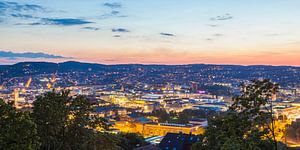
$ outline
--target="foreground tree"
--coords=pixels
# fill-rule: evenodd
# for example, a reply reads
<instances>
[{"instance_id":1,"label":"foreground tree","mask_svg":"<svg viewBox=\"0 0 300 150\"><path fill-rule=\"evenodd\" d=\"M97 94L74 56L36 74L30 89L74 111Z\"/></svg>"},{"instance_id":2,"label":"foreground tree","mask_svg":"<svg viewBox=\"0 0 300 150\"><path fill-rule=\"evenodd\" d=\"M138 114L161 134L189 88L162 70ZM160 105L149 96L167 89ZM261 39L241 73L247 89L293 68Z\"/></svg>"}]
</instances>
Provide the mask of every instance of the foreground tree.
<instances>
[{"instance_id":1,"label":"foreground tree","mask_svg":"<svg viewBox=\"0 0 300 150\"><path fill-rule=\"evenodd\" d=\"M11 150L17 150L21 149L26 150L33 150L38 149L40 145L39 141L39 137L37 135L37 131L35 123L32 120L27 112L19 112L13 107L13 103L5 103L1 98L0 101L0 149Z\"/></svg>"},{"instance_id":2,"label":"foreground tree","mask_svg":"<svg viewBox=\"0 0 300 150\"><path fill-rule=\"evenodd\" d=\"M100 137L93 134L97 134L93 127L98 126L102 127L106 127L106 120L102 118L93 117L93 118L90 117L90 113L92 110L92 105L88 99L82 96L78 96L74 98L69 96L69 91L62 91L61 93L57 93L53 91L45 94L42 96L38 97L34 104L33 112L33 116L38 128L38 133L41 138L42 145L40 149L84 149L84 143L92 138Z\"/></svg>"},{"instance_id":3,"label":"foreground tree","mask_svg":"<svg viewBox=\"0 0 300 150\"><path fill-rule=\"evenodd\" d=\"M33 113L33 117L38 129L38 134L41 139L41 149L62 149L65 144L66 134L66 128L69 111L68 108L68 104L70 103L70 99L68 96L68 91L64 91L60 93L50 92L42 96L39 96L34 103Z\"/></svg>"},{"instance_id":4,"label":"foreground tree","mask_svg":"<svg viewBox=\"0 0 300 150\"><path fill-rule=\"evenodd\" d=\"M120 133L115 135L115 139L117 139L117 143L116 144L122 148L124 150L132 150L132 149L146 145L147 145L147 144L144 139L142 135L134 133Z\"/></svg>"},{"instance_id":5,"label":"foreground tree","mask_svg":"<svg viewBox=\"0 0 300 150\"><path fill-rule=\"evenodd\" d=\"M209 120L209 125L205 133L202 138L202 143L195 144L192 149L222 149L227 150L232 149L278 149L274 131L274 122L272 114L272 108L271 97L276 93L278 89L278 85L273 83L268 80L254 80L250 84L242 85L241 95L237 97L233 98L233 103L229 110L226 114L214 117Z\"/></svg>"}]
</instances>

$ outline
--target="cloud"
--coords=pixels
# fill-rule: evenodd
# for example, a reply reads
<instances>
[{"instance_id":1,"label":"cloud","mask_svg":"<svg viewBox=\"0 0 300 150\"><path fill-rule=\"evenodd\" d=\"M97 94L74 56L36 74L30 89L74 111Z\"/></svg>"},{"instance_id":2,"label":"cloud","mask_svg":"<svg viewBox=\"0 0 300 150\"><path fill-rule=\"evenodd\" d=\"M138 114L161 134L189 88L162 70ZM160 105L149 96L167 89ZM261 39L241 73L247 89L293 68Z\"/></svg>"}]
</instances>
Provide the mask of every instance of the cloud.
<instances>
[{"instance_id":1,"label":"cloud","mask_svg":"<svg viewBox=\"0 0 300 150\"><path fill-rule=\"evenodd\" d=\"M121 12L117 11L113 10L113 12L112 10L110 14L113 15L117 15Z\"/></svg>"},{"instance_id":2,"label":"cloud","mask_svg":"<svg viewBox=\"0 0 300 150\"><path fill-rule=\"evenodd\" d=\"M30 19L38 18L39 17L34 17L34 16L27 14L15 13L10 15L13 17L19 18Z\"/></svg>"},{"instance_id":3,"label":"cloud","mask_svg":"<svg viewBox=\"0 0 300 150\"><path fill-rule=\"evenodd\" d=\"M114 35L113 37L114 37L118 38L122 36L118 35Z\"/></svg>"},{"instance_id":4,"label":"cloud","mask_svg":"<svg viewBox=\"0 0 300 150\"><path fill-rule=\"evenodd\" d=\"M99 28L95 27L84 27L80 29L91 30L96 31L101 30Z\"/></svg>"},{"instance_id":5,"label":"cloud","mask_svg":"<svg viewBox=\"0 0 300 150\"><path fill-rule=\"evenodd\" d=\"M0 58L16 59L17 58L39 58L54 59L58 59L69 58L71 57L66 57L62 56L49 54L43 53L35 53L31 52L19 53L8 51L0 51Z\"/></svg>"},{"instance_id":6,"label":"cloud","mask_svg":"<svg viewBox=\"0 0 300 150\"><path fill-rule=\"evenodd\" d=\"M162 32L161 34L160 32L160 35L167 36L175 36L175 35L170 33L166 33Z\"/></svg>"},{"instance_id":7,"label":"cloud","mask_svg":"<svg viewBox=\"0 0 300 150\"><path fill-rule=\"evenodd\" d=\"M45 10L45 8L39 5L29 4L23 4L15 2L7 2L3 1L2 3L0 0L0 9L1 13L3 11L19 11L17 12L24 11L41 11Z\"/></svg>"},{"instance_id":8,"label":"cloud","mask_svg":"<svg viewBox=\"0 0 300 150\"><path fill-rule=\"evenodd\" d=\"M224 15L213 17L209 20L217 21L220 21L233 19L233 16L231 14L227 13Z\"/></svg>"},{"instance_id":9,"label":"cloud","mask_svg":"<svg viewBox=\"0 0 300 150\"><path fill-rule=\"evenodd\" d=\"M115 2L113 3L104 3L103 5L112 9L119 8L123 7L122 6L122 4L120 3Z\"/></svg>"},{"instance_id":10,"label":"cloud","mask_svg":"<svg viewBox=\"0 0 300 150\"><path fill-rule=\"evenodd\" d=\"M112 32L131 32L127 29L123 28L114 28L113 27Z\"/></svg>"},{"instance_id":11,"label":"cloud","mask_svg":"<svg viewBox=\"0 0 300 150\"><path fill-rule=\"evenodd\" d=\"M119 2L107 2L102 5L108 8L110 8L111 11L109 12L107 12L101 16L100 15L100 19L106 19L112 17L118 17L120 18L127 17L127 15L122 15L120 11L120 8L122 8L122 4Z\"/></svg>"},{"instance_id":12,"label":"cloud","mask_svg":"<svg viewBox=\"0 0 300 150\"><path fill-rule=\"evenodd\" d=\"M55 25L64 26L81 25L85 24L94 23L94 22L83 20L85 19L71 18L45 18L37 17L36 14L40 14L41 12L45 12L48 10L44 7L39 5L32 4L28 4L13 2L6 2L0 1L0 22L3 22L11 18L26 19L34 19L33 23L23 22L19 19L17 23L13 23L16 25ZM112 13L116 14L116 11Z\"/></svg>"},{"instance_id":13,"label":"cloud","mask_svg":"<svg viewBox=\"0 0 300 150\"><path fill-rule=\"evenodd\" d=\"M119 17L120 18L127 17L127 15L122 15L120 11L113 10L109 12L104 14L97 18L100 19L106 19L112 17Z\"/></svg>"},{"instance_id":14,"label":"cloud","mask_svg":"<svg viewBox=\"0 0 300 150\"><path fill-rule=\"evenodd\" d=\"M43 18L38 22L32 23L29 25L54 25L65 26L80 25L94 23L94 22L87 21L82 19L70 18Z\"/></svg>"},{"instance_id":15,"label":"cloud","mask_svg":"<svg viewBox=\"0 0 300 150\"><path fill-rule=\"evenodd\" d=\"M39 5L29 4L25 4L14 2L10 2L0 1L0 16L2 17L2 21L9 18L13 17L27 19L37 18L32 15L37 12L42 12L46 10L47 9Z\"/></svg>"}]
</instances>

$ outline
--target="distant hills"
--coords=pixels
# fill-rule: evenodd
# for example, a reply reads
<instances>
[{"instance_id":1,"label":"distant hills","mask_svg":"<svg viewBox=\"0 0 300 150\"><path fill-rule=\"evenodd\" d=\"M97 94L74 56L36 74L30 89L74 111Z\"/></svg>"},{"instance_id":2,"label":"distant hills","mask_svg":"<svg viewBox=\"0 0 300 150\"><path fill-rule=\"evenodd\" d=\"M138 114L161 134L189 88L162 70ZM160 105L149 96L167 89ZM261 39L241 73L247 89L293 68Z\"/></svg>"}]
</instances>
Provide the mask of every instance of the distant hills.
<instances>
[{"instance_id":1,"label":"distant hills","mask_svg":"<svg viewBox=\"0 0 300 150\"><path fill-rule=\"evenodd\" d=\"M223 65L201 64L179 65L153 65L131 64L108 65L91 63L86 63L71 61L61 63L41 62L23 62L11 65L0 65L0 74L1 76L0 81L9 78L16 77L29 76L41 74L66 73L71 72L79 72L89 74L103 74L111 72L116 72L120 73L115 78L128 77L132 77L132 79L137 79L141 78L141 80L148 78L162 79L165 78L169 81L168 76L174 78L175 82L182 80L198 81L206 79L209 80L224 81L234 79L240 79L269 78L276 82L293 83L300 83L300 67L284 66L275 66L255 65L251 66L231 65Z\"/></svg>"}]
</instances>

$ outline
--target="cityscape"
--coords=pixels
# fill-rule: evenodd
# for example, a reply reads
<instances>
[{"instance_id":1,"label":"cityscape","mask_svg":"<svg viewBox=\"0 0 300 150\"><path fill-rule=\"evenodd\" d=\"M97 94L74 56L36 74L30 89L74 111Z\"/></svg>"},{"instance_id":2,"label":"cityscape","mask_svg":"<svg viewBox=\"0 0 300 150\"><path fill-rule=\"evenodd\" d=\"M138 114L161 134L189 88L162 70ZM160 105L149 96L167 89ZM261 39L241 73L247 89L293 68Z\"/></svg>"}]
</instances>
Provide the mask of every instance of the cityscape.
<instances>
[{"instance_id":1,"label":"cityscape","mask_svg":"<svg viewBox=\"0 0 300 150\"><path fill-rule=\"evenodd\" d=\"M233 2L229 0L209 2L205 1L147 1L94 0L88 1L60 1L16 0L0 1L0 150L158 150L289 150L300 149L300 71L299 28L300 22L296 19L300 12L298 8L300 1L295 0L281 1L277 0Z\"/></svg>"}]
</instances>

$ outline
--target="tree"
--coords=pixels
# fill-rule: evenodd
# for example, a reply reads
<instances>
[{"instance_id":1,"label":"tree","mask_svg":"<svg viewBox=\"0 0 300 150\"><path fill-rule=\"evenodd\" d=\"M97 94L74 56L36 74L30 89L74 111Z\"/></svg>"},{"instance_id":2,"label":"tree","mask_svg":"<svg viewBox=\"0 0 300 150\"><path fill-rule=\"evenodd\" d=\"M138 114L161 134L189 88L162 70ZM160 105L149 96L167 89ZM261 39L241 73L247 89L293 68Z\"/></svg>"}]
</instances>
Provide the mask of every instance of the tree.
<instances>
[{"instance_id":1,"label":"tree","mask_svg":"<svg viewBox=\"0 0 300 150\"><path fill-rule=\"evenodd\" d=\"M89 134L94 134L88 129L91 125L90 121L90 117L89 119L91 108L91 104L87 98L83 96L77 96L77 97L71 100L68 109L69 107L69 115L68 113L69 118L67 121L66 141L66 145L70 147L70 149L81 149L81 145L87 140L88 140Z\"/></svg>"},{"instance_id":2,"label":"tree","mask_svg":"<svg viewBox=\"0 0 300 150\"><path fill-rule=\"evenodd\" d=\"M95 127L103 127L107 128L106 121L105 119L96 117L91 117L90 113L92 110L92 104L87 98L83 96L79 96L73 97L69 96L69 91L63 91L59 93L53 91L44 94L43 96L38 97L34 104L33 113L33 117L37 125L38 129L38 133L41 138L42 145L40 149L84 149L84 143L91 140L90 138L94 139L100 137L95 135L98 131L94 131Z\"/></svg>"},{"instance_id":3,"label":"tree","mask_svg":"<svg viewBox=\"0 0 300 150\"><path fill-rule=\"evenodd\" d=\"M300 142L300 121L298 118L297 120L292 122L291 124L286 127L285 136L287 144L288 143L292 144L296 144Z\"/></svg>"},{"instance_id":4,"label":"tree","mask_svg":"<svg viewBox=\"0 0 300 150\"><path fill-rule=\"evenodd\" d=\"M187 112L184 111L179 113L177 123L184 124L188 123L189 121L189 116Z\"/></svg>"},{"instance_id":5,"label":"tree","mask_svg":"<svg viewBox=\"0 0 300 150\"><path fill-rule=\"evenodd\" d=\"M209 119L209 124L207 129L205 133L202 138L202 144L197 143L194 147L201 149L277 149L277 144L274 131L274 122L272 114L272 104L270 100L273 94L276 94L278 87L278 85L267 80L254 80L249 84L245 84L241 86L241 95L233 98L233 103L228 112L222 115L214 117Z\"/></svg>"},{"instance_id":6,"label":"tree","mask_svg":"<svg viewBox=\"0 0 300 150\"><path fill-rule=\"evenodd\" d=\"M87 150L119 150L122 148L117 144L121 142L120 138L118 138L114 135L113 135L106 133L96 133L94 134L90 134L90 136L87 141L84 142L82 146L82 149Z\"/></svg>"},{"instance_id":7,"label":"tree","mask_svg":"<svg viewBox=\"0 0 300 150\"><path fill-rule=\"evenodd\" d=\"M41 139L41 149L62 149L65 144L66 136L66 128L68 116L69 113L68 106L70 102L70 97L68 96L69 92L68 91L64 91L60 93L57 93L53 91L54 92L50 92L46 93L42 96L37 97L36 101L34 101L33 116L35 123L37 124L38 134Z\"/></svg>"},{"instance_id":8,"label":"tree","mask_svg":"<svg viewBox=\"0 0 300 150\"><path fill-rule=\"evenodd\" d=\"M151 114L154 116L158 117L158 121L162 123L170 121L170 116L166 110L162 108L158 110L156 110Z\"/></svg>"},{"instance_id":9,"label":"tree","mask_svg":"<svg viewBox=\"0 0 300 150\"><path fill-rule=\"evenodd\" d=\"M116 144L118 145L123 149L125 150L129 150L139 147L143 146L147 144L144 140L143 136L139 135L141 134L131 133L120 133L116 135L119 142Z\"/></svg>"},{"instance_id":10,"label":"tree","mask_svg":"<svg viewBox=\"0 0 300 150\"><path fill-rule=\"evenodd\" d=\"M32 120L28 112L19 112L13 107L13 103L5 103L1 98L0 100L0 149L13 150L17 150L21 149L28 150L32 150L39 149L40 144L39 139L37 135L37 131L35 123Z\"/></svg>"}]
</instances>

